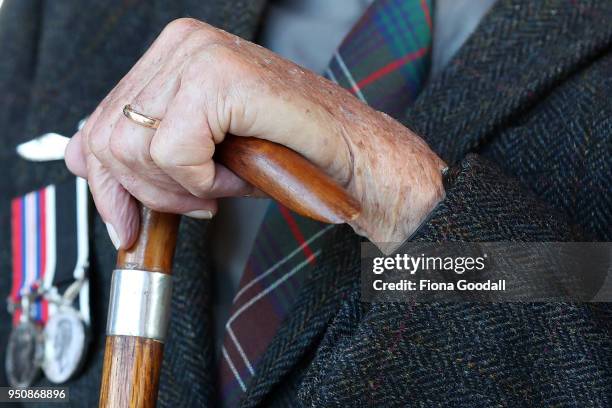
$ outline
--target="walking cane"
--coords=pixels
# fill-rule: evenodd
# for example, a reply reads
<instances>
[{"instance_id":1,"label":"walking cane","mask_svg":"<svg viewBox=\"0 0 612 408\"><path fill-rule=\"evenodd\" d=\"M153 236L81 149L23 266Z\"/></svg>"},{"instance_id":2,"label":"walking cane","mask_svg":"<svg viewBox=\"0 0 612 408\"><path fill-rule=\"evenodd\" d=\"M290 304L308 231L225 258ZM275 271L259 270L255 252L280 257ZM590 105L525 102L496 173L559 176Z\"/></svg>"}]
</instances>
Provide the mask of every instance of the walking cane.
<instances>
[{"instance_id":1,"label":"walking cane","mask_svg":"<svg viewBox=\"0 0 612 408\"><path fill-rule=\"evenodd\" d=\"M130 249L118 251L117 269L113 272L102 380L99 407L154 407L156 403L163 352L163 345L167 328L170 308L172 263L178 230L179 215L159 213L142 207L140 234L135 244ZM217 146L216 159L242 178L295 212L328 223L343 223L355 219L360 213L359 204L323 172L297 153L283 146L259 139L228 136L224 142Z\"/></svg>"}]
</instances>

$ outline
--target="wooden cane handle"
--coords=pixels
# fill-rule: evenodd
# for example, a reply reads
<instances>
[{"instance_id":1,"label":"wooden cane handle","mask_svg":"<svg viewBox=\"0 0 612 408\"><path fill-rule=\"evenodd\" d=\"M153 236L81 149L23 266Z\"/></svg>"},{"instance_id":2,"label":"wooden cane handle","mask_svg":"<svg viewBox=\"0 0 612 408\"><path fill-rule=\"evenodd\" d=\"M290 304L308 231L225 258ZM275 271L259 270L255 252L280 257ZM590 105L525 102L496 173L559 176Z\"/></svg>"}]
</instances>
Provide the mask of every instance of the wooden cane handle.
<instances>
[{"instance_id":1,"label":"wooden cane handle","mask_svg":"<svg viewBox=\"0 0 612 408\"><path fill-rule=\"evenodd\" d=\"M327 223L339 224L354 220L360 214L360 204L325 173L299 154L284 146L261 139L240 137L228 135L222 144L217 146L215 158L239 176L270 196L288 208L302 215Z\"/></svg>"},{"instance_id":2,"label":"wooden cane handle","mask_svg":"<svg viewBox=\"0 0 612 408\"><path fill-rule=\"evenodd\" d=\"M235 173L295 212L327 223L341 223L351 221L359 215L360 209L358 202L328 176L299 154L283 146L259 139L229 136L217 148L215 158ZM159 383L159 377L163 355L163 343L150 338L124 335L107 335L99 407L155 407ZM141 217L141 226L139 236L135 244L127 250L119 250L116 268L131 273L146 271L170 275L178 231L179 216L155 212L143 207Z\"/></svg>"}]
</instances>

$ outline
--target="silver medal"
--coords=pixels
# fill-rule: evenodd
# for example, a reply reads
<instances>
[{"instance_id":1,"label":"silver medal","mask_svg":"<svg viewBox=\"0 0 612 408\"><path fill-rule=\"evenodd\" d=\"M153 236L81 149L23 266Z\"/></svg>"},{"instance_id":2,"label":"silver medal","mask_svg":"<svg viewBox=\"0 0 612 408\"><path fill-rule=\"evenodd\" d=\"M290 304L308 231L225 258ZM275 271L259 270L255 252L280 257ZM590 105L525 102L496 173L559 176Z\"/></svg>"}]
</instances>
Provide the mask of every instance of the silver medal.
<instances>
[{"instance_id":1,"label":"silver medal","mask_svg":"<svg viewBox=\"0 0 612 408\"><path fill-rule=\"evenodd\" d=\"M6 353L6 372L9 383L13 387L28 387L32 385L39 375L43 355L42 336L41 330L37 325L30 321L23 321L11 333L8 342Z\"/></svg>"},{"instance_id":2,"label":"silver medal","mask_svg":"<svg viewBox=\"0 0 612 408\"><path fill-rule=\"evenodd\" d=\"M28 294L22 297L21 309L22 309L21 319L19 323L11 332L8 341L6 353L5 368L8 381L12 387L18 387L22 388L31 386L38 377L40 373L40 368L43 358L43 337L41 328L30 319L30 303L33 298Z\"/></svg>"},{"instance_id":3,"label":"silver medal","mask_svg":"<svg viewBox=\"0 0 612 408\"><path fill-rule=\"evenodd\" d=\"M85 353L86 337L85 325L77 312L73 308L62 307L50 318L44 330L44 359L42 367L46 377L51 381L55 383L63 383L69 380L79 369Z\"/></svg>"}]
</instances>

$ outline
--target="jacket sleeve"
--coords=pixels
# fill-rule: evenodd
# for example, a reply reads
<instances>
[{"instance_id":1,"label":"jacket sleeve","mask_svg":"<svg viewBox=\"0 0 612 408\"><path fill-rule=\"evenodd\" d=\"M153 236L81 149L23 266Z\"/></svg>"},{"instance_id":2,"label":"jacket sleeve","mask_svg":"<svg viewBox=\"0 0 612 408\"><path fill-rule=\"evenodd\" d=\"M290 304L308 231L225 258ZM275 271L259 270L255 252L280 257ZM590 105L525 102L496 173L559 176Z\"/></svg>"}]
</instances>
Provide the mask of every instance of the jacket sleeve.
<instances>
[{"instance_id":1,"label":"jacket sleeve","mask_svg":"<svg viewBox=\"0 0 612 408\"><path fill-rule=\"evenodd\" d=\"M547 406L570 391L569 401L580 400L593 401L594 406L604 406L610 394L610 362L609 309L597 303L532 302L363 302L359 288L349 295L326 330L312 362L301 383L299 394L304 406L349 406L356 405L391 406ZM578 238L564 216L545 205L513 178L506 175L492 163L476 155L469 155L450 170L445 198L434 210L413 237L415 241L566 241Z\"/></svg>"},{"instance_id":2,"label":"jacket sleeve","mask_svg":"<svg viewBox=\"0 0 612 408\"><path fill-rule=\"evenodd\" d=\"M491 162L475 154L469 154L461 162L449 169L445 183L446 197L437 206L412 236L412 240L431 241L479 241L483 242L514 241L536 242L581 240L581 235L577 229L573 227L563 214L541 202L536 196L528 191L516 180L506 175Z\"/></svg>"}]
</instances>

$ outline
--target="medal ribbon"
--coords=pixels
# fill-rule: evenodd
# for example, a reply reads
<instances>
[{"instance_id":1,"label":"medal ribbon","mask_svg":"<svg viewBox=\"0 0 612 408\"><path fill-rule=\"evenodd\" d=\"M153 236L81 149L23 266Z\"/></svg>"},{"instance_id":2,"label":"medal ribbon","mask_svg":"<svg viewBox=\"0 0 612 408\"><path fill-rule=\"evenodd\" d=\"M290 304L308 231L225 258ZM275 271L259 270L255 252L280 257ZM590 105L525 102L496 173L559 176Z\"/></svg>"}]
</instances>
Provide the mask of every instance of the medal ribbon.
<instances>
[{"instance_id":1,"label":"medal ribbon","mask_svg":"<svg viewBox=\"0 0 612 408\"><path fill-rule=\"evenodd\" d=\"M15 304L19 304L23 295L30 291L34 290L36 285L43 285L53 280L55 269L55 186L51 185L12 200L12 223L13 283L10 298ZM37 323L45 324L49 316L49 303L43 299L38 299L32 306L32 317ZM17 325L21 316L21 310L17 309L13 317L13 325Z\"/></svg>"},{"instance_id":2,"label":"medal ribbon","mask_svg":"<svg viewBox=\"0 0 612 408\"><path fill-rule=\"evenodd\" d=\"M88 267L89 247L88 228L88 203L87 184L85 180L78 178L74 182L51 185L12 200L11 207L13 273L10 300L18 306L23 295L40 285L42 290L48 290L54 287L63 290L76 279L86 279L86 271ZM55 311L56 305L42 298L38 298L31 306L32 319L43 326ZM79 292L78 308L85 322L89 323L89 291L87 280ZM21 315L21 310L16 308L13 318L13 326L18 325Z\"/></svg>"}]
</instances>

